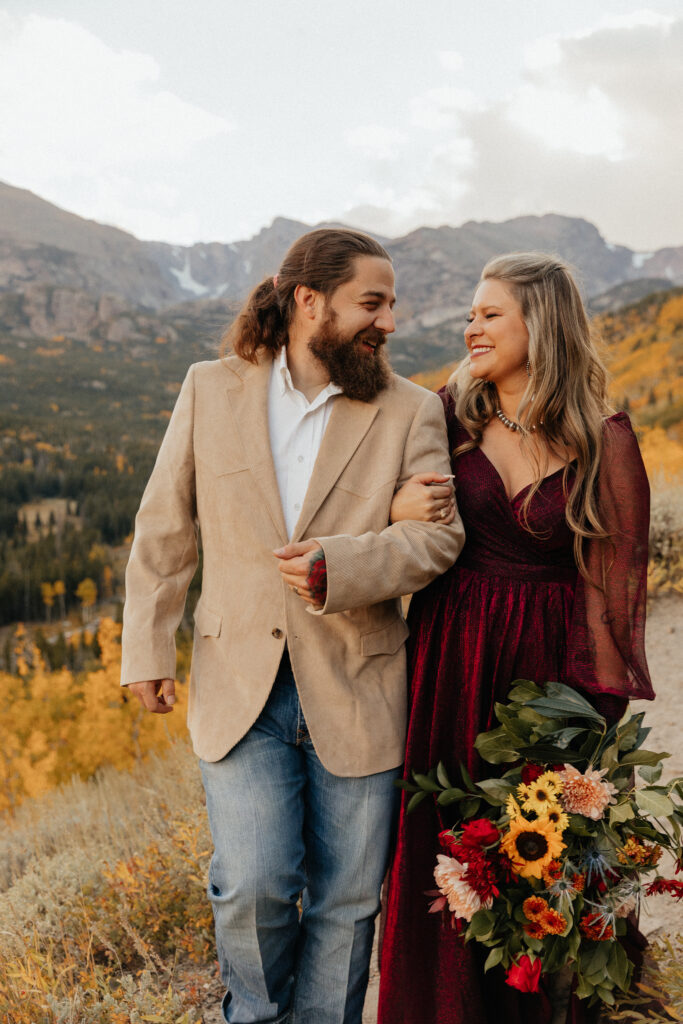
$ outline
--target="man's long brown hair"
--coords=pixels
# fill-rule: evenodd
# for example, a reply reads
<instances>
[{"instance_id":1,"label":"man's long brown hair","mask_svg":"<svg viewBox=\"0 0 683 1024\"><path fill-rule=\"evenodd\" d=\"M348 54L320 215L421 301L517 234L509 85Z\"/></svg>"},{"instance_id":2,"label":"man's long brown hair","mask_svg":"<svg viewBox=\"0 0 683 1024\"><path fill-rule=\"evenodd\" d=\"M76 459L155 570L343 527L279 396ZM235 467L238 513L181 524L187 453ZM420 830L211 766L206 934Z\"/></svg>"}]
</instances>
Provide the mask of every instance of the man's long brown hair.
<instances>
[{"instance_id":1,"label":"man's long brown hair","mask_svg":"<svg viewBox=\"0 0 683 1024\"><path fill-rule=\"evenodd\" d=\"M275 278L269 276L252 291L237 317L222 337L221 356L231 350L248 362L257 363L259 349L264 348L275 352L287 341L288 331L295 309L294 293L298 285L304 285L320 292L328 299L339 286L354 278L356 259L365 256L379 257L391 261L389 254L377 241L365 234L351 229L322 228L309 232L297 240L288 251Z\"/></svg>"}]
</instances>

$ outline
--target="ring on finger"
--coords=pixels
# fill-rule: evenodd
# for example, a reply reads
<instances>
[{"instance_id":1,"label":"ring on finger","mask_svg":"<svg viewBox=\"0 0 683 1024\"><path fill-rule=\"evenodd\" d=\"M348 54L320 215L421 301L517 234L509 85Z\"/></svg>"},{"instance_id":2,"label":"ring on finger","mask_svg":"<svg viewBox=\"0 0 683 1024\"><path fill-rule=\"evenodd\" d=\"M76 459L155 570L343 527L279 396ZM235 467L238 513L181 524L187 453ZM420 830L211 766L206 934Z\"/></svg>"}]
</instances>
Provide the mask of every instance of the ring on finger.
<instances>
[{"instance_id":1,"label":"ring on finger","mask_svg":"<svg viewBox=\"0 0 683 1024\"><path fill-rule=\"evenodd\" d=\"M299 596L299 590L298 586L294 585L291 588L296 595Z\"/></svg>"},{"instance_id":2,"label":"ring on finger","mask_svg":"<svg viewBox=\"0 0 683 1024\"><path fill-rule=\"evenodd\" d=\"M442 519L446 518L447 514L447 509L448 508L444 507L440 510L439 517Z\"/></svg>"}]
</instances>

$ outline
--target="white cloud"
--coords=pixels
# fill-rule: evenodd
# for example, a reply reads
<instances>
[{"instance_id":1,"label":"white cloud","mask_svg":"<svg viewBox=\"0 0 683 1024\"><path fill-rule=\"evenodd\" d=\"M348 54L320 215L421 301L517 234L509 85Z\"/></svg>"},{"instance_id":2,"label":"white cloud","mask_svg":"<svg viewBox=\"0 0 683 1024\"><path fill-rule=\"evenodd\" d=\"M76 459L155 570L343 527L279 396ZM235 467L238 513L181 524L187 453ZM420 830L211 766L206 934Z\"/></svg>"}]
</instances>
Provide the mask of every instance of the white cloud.
<instances>
[{"instance_id":1,"label":"white cloud","mask_svg":"<svg viewBox=\"0 0 683 1024\"><path fill-rule=\"evenodd\" d=\"M429 90L413 98L410 103L410 123L415 127L432 131L443 131L453 127L457 121L457 116L462 112L470 112L480 108L481 103L473 91L465 88L443 87Z\"/></svg>"},{"instance_id":2,"label":"white cloud","mask_svg":"<svg viewBox=\"0 0 683 1024\"><path fill-rule=\"evenodd\" d=\"M58 180L63 194L75 196L75 207L89 215L110 221L117 216L117 195L123 209L134 194L133 206L160 212L169 207L168 170L188 157L199 144L229 132L233 126L227 120L180 98L163 87L161 69L152 56L129 50L114 50L84 28L67 21L32 14L18 19L3 17L0 36L0 106L4 112L0 126L0 177L49 196ZM142 164L149 170L143 186L138 172ZM130 223L129 207L123 222Z\"/></svg>"},{"instance_id":3,"label":"white cloud","mask_svg":"<svg viewBox=\"0 0 683 1024\"><path fill-rule=\"evenodd\" d=\"M419 159L408 170L409 180L392 182L393 195L421 196L412 215L404 203L399 218L395 206L383 211L379 195L372 205L372 217L378 231L383 223L406 230L419 224L458 223L468 219L505 219L521 214L555 212L584 217L595 222L609 238L645 250L683 240L683 210L677 200L683 168L683 125L680 98L683 93L683 22L645 10L616 19L604 20L592 31L544 38L531 43L525 54L526 68L522 81L503 99L485 106L472 95L457 89L428 89L409 103L410 151L419 152Z\"/></svg>"},{"instance_id":4,"label":"white cloud","mask_svg":"<svg viewBox=\"0 0 683 1024\"><path fill-rule=\"evenodd\" d=\"M518 90L514 103L509 109L509 121L537 137L553 150L567 150L586 155L601 154L613 160L624 156L624 141L620 130L622 119L619 109L595 84L578 93L528 83Z\"/></svg>"},{"instance_id":5,"label":"white cloud","mask_svg":"<svg viewBox=\"0 0 683 1024\"><path fill-rule=\"evenodd\" d=\"M458 72L462 70L464 66L464 61L462 56L458 51L450 50L445 51L439 51L438 57L441 67L450 72Z\"/></svg>"},{"instance_id":6,"label":"white cloud","mask_svg":"<svg viewBox=\"0 0 683 1024\"><path fill-rule=\"evenodd\" d=\"M406 135L398 130L379 125L370 124L356 127L346 132L346 140L349 146L359 151L364 155L372 159L382 160L395 159L398 155L400 150L407 140Z\"/></svg>"}]
</instances>

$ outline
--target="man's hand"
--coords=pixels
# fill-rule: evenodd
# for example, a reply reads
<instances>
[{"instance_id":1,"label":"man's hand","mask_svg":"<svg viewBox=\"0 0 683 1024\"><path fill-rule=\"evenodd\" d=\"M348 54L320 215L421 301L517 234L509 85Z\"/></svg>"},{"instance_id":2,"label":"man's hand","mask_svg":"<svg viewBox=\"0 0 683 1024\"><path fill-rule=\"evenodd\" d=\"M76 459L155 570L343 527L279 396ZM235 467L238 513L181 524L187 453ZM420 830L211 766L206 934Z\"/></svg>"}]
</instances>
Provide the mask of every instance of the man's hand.
<instances>
[{"instance_id":1,"label":"man's hand","mask_svg":"<svg viewBox=\"0 0 683 1024\"><path fill-rule=\"evenodd\" d=\"M175 695L174 680L169 678L144 681L127 684L127 689L136 695L143 707L151 713L164 714L171 712L176 699Z\"/></svg>"},{"instance_id":2,"label":"man's hand","mask_svg":"<svg viewBox=\"0 0 683 1024\"><path fill-rule=\"evenodd\" d=\"M279 570L286 584L303 600L317 608L324 606L326 591L326 575L324 571L324 553L317 540L310 540L288 545L273 552L279 560Z\"/></svg>"}]
</instances>

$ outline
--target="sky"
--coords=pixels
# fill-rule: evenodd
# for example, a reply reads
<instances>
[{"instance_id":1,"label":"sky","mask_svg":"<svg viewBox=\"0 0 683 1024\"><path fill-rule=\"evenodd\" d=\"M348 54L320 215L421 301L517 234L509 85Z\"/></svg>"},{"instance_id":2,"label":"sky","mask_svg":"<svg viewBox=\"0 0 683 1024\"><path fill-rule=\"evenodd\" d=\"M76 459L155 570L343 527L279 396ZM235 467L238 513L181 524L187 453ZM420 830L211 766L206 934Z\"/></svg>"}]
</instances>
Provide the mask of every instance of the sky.
<instances>
[{"instance_id":1,"label":"sky","mask_svg":"<svg viewBox=\"0 0 683 1024\"><path fill-rule=\"evenodd\" d=\"M683 167L683 0L386 0L258 0L97 0L0 0L0 180L29 190L74 213L126 229L139 237L181 244L250 238L279 215L306 222L341 221L393 238L416 228L551 212L582 217L596 224L607 240L644 252L683 243L683 207L679 200Z\"/></svg>"}]
</instances>

